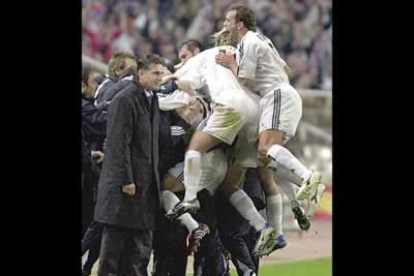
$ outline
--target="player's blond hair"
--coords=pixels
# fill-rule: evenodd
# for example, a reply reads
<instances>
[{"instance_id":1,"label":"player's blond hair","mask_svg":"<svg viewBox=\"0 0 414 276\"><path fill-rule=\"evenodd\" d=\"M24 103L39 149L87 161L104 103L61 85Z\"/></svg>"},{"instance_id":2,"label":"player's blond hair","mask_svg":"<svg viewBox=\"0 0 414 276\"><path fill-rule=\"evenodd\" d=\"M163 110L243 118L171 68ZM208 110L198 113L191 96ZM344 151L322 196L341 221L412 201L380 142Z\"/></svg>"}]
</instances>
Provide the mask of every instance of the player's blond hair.
<instances>
[{"instance_id":1,"label":"player's blond hair","mask_svg":"<svg viewBox=\"0 0 414 276\"><path fill-rule=\"evenodd\" d=\"M231 35L229 31L222 29L222 30L212 35L215 47L220 46L225 46L230 45L234 47L236 47L237 43L233 37Z\"/></svg>"}]
</instances>

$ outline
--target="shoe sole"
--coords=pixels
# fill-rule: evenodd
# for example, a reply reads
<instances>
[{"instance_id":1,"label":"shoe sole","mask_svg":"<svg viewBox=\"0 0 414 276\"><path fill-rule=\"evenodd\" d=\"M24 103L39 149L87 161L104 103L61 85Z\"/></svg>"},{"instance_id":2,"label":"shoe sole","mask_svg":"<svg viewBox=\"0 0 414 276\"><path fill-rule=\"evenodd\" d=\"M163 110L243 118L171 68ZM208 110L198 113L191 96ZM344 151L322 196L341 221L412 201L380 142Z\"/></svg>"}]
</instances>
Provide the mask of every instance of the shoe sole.
<instances>
[{"instance_id":1,"label":"shoe sole","mask_svg":"<svg viewBox=\"0 0 414 276\"><path fill-rule=\"evenodd\" d=\"M256 256L258 256L263 247L265 246L266 242L262 242L261 244L261 242L264 238L264 234L263 236L261 235L258 240L255 246L254 245L253 254Z\"/></svg>"},{"instance_id":2,"label":"shoe sole","mask_svg":"<svg viewBox=\"0 0 414 276\"><path fill-rule=\"evenodd\" d=\"M311 182L306 184L299 188L299 190L297 194L297 199L299 200L303 200L309 197L316 190L319 184L321 184L321 181L322 175L318 173L316 176L317 177L312 176L313 178Z\"/></svg>"},{"instance_id":3,"label":"shoe sole","mask_svg":"<svg viewBox=\"0 0 414 276\"><path fill-rule=\"evenodd\" d=\"M274 236L276 233L277 232L273 231L268 235L267 241L266 241L259 246L260 242L259 241L263 239L261 237L258 242L255 246L253 252L254 255L260 257L266 254L268 255L269 254L273 251L277 249L278 245L279 244L275 244L273 248L269 250L269 249L266 250L268 242L275 239ZM286 243L284 246L283 244L278 248L282 248L286 246ZM263 253L264 252L266 253Z\"/></svg>"},{"instance_id":4,"label":"shoe sole","mask_svg":"<svg viewBox=\"0 0 414 276\"><path fill-rule=\"evenodd\" d=\"M320 203L320 199L322 198L326 191L326 187L323 183L323 189L320 190L319 187L322 184L319 184L316 193L317 193L316 196L318 199L317 203L315 205L315 210L311 210L309 207L307 214L310 219L313 218L315 212ZM313 214L310 214L311 213Z\"/></svg>"},{"instance_id":5,"label":"shoe sole","mask_svg":"<svg viewBox=\"0 0 414 276\"><path fill-rule=\"evenodd\" d=\"M286 247L287 246L287 242L285 240L284 243L277 243L271 250L264 252L260 255L259 256L259 257L268 256L273 252L279 249L282 249Z\"/></svg>"},{"instance_id":6,"label":"shoe sole","mask_svg":"<svg viewBox=\"0 0 414 276\"><path fill-rule=\"evenodd\" d=\"M186 213L194 213L196 212L201 208L197 206L193 206L195 207L183 208L175 212L171 210L166 213L165 217L172 220L175 220L182 215Z\"/></svg>"},{"instance_id":7,"label":"shoe sole","mask_svg":"<svg viewBox=\"0 0 414 276\"><path fill-rule=\"evenodd\" d=\"M309 220L299 207L295 207L291 209L294 214L295 219L296 219L301 230L305 231L309 230L310 226L310 222Z\"/></svg>"},{"instance_id":8,"label":"shoe sole","mask_svg":"<svg viewBox=\"0 0 414 276\"><path fill-rule=\"evenodd\" d=\"M258 257L268 256L269 255L273 252L279 249L281 249L287 246L287 243L284 239L282 243L279 243L279 242L274 245L272 246L274 247L266 247L261 250L258 255Z\"/></svg>"}]
</instances>

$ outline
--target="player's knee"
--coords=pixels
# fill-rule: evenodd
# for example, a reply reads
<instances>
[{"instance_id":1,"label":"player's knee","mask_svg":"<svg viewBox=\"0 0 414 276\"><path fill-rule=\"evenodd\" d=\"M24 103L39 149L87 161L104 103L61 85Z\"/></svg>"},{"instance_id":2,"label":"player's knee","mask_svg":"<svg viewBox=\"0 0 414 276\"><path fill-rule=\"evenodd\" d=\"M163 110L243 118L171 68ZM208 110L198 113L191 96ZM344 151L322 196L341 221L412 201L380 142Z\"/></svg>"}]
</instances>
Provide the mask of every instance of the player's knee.
<instances>
[{"instance_id":1,"label":"player's knee","mask_svg":"<svg viewBox=\"0 0 414 276\"><path fill-rule=\"evenodd\" d=\"M277 156L279 151L282 150L283 147L280 145L276 144L269 146L266 152L266 156L273 158L271 159L276 159L276 155Z\"/></svg>"},{"instance_id":2,"label":"player's knee","mask_svg":"<svg viewBox=\"0 0 414 276\"><path fill-rule=\"evenodd\" d=\"M258 151L259 158L261 158L266 157L267 153L267 147L263 146L259 146Z\"/></svg>"},{"instance_id":3,"label":"player's knee","mask_svg":"<svg viewBox=\"0 0 414 276\"><path fill-rule=\"evenodd\" d=\"M270 160L267 156L268 146L266 145L259 145L258 150L258 157L259 161L263 163L263 164L267 164Z\"/></svg>"},{"instance_id":4,"label":"player's knee","mask_svg":"<svg viewBox=\"0 0 414 276\"><path fill-rule=\"evenodd\" d=\"M283 141L284 133L284 132L273 130L268 132L264 132L260 138L259 141L258 151L260 156L265 157L269 155L269 150L272 148L276 148L281 147Z\"/></svg>"}]
</instances>

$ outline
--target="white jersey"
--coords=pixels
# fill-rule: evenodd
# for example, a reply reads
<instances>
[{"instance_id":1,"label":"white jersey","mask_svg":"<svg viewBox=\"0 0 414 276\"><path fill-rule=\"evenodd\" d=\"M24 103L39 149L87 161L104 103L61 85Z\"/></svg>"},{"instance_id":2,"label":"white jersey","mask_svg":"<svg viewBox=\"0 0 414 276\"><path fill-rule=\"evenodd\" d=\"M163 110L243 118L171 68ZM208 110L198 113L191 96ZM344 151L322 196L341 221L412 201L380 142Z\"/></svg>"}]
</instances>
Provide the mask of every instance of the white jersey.
<instances>
[{"instance_id":1,"label":"white jersey","mask_svg":"<svg viewBox=\"0 0 414 276\"><path fill-rule=\"evenodd\" d=\"M219 46L204 51L188 60L175 74L179 80L192 83L195 89L199 89L205 85L207 85L210 92L211 98L214 103L221 104L231 108L239 112L246 124L245 130L248 134L248 140L253 141L257 135L258 118L260 117L259 110L259 98L251 92L241 86L231 70L220 65L215 62L215 57L221 49L227 52L236 52L235 48L231 46Z\"/></svg>"},{"instance_id":2,"label":"white jersey","mask_svg":"<svg viewBox=\"0 0 414 276\"><path fill-rule=\"evenodd\" d=\"M251 91L259 96L263 97L277 87L284 84L289 84L289 80L284 68L286 62L282 59L272 43L268 38L261 34L252 31L248 31L237 46L237 62L239 66L238 71L238 77L247 79L246 87Z\"/></svg>"},{"instance_id":3,"label":"white jersey","mask_svg":"<svg viewBox=\"0 0 414 276\"><path fill-rule=\"evenodd\" d=\"M215 61L215 57L219 52L219 50L224 50L232 52L236 51L235 47L227 46L219 46L206 50L191 58L174 74L179 80L192 83L195 89L199 89L205 85L207 85L213 102L227 106L232 108L239 112L244 114L255 107L258 108L255 99L251 98L255 96L250 92L245 89L238 83L237 79L229 69L217 64Z\"/></svg>"}]
</instances>

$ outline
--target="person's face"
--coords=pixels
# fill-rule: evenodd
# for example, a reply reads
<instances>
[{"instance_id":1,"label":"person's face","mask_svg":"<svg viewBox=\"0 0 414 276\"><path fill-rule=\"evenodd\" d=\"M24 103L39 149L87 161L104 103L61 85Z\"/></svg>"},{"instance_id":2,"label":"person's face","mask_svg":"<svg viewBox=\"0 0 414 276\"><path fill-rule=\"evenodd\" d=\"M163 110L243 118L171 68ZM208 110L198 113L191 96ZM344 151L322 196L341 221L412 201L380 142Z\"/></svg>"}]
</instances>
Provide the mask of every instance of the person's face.
<instances>
[{"instance_id":1,"label":"person's face","mask_svg":"<svg viewBox=\"0 0 414 276\"><path fill-rule=\"evenodd\" d=\"M179 58L182 63L184 63L190 58L194 56L196 51L194 53L189 50L187 46L188 45L184 45L179 51Z\"/></svg>"},{"instance_id":2,"label":"person's face","mask_svg":"<svg viewBox=\"0 0 414 276\"><path fill-rule=\"evenodd\" d=\"M93 98L97 87L97 84L95 80L94 75L92 72L89 76L86 84L82 84L83 88L83 92L86 98Z\"/></svg>"},{"instance_id":3,"label":"person's face","mask_svg":"<svg viewBox=\"0 0 414 276\"><path fill-rule=\"evenodd\" d=\"M232 10L233 11L229 11L226 15L223 25L224 28L229 31L232 36L233 37L237 37L238 29L238 25L236 22L236 11Z\"/></svg>"},{"instance_id":4,"label":"person's face","mask_svg":"<svg viewBox=\"0 0 414 276\"><path fill-rule=\"evenodd\" d=\"M139 79L143 87L147 90L152 91L160 89L161 83L162 85L162 80L164 69L163 65L159 64L150 64L148 69L140 69L138 72Z\"/></svg>"}]
</instances>

